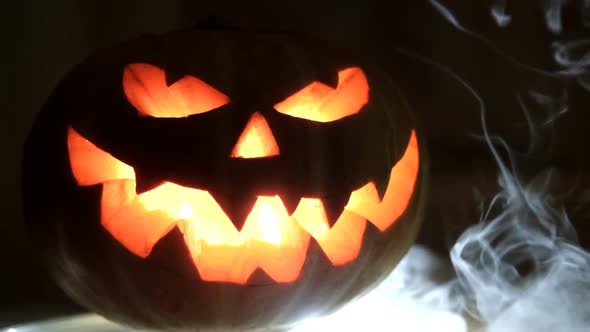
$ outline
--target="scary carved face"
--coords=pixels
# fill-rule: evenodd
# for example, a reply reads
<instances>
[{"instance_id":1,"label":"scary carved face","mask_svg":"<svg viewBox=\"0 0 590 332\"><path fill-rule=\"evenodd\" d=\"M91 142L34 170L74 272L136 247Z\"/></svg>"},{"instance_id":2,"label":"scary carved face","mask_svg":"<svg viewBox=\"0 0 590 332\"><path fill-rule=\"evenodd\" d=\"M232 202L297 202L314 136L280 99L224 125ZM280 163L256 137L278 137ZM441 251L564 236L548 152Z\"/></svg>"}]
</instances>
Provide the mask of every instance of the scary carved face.
<instances>
[{"instance_id":1,"label":"scary carved face","mask_svg":"<svg viewBox=\"0 0 590 332\"><path fill-rule=\"evenodd\" d=\"M214 152L226 155L227 161L236 172L227 180L231 182L230 188L216 185L220 179L204 170L195 169L204 179L211 177L215 180L188 185L163 175L142 190L138 190L141 172L98 147L70 127L68 135L68 151L73 175L81 186L103 184L100 221L105 229L127 249L139 257L147 257L156 243L174 227L181 230L201 280L245 283L256 268L262 269L277 283L296 281L305 261L310 237L317 241L334 266L343 265L353 261L359 253L367 220L383 232L389 228L404 211L413 193L419 166L419 154L415 133L411 131L400 159L390 167L384 192L380 195L372 178L365 182L353 181L354 186L344 188L338 184L326 187L314 186L312 176L291 184L289 175L272 169L297 171L302 161L290 156L289 144L279 144L285 140L269 123L264 115L257 111L252 113L231 148ZM193 122L228 111L223 108L232 102L232 98L196 77L188 75L168 85L165 71L151 64L136 63L125 66L122 80L124 93L139 115L145 117ZM362 68L350 67L338 71L338 84L333 88L316 80L274 104L273 115L288 115L282 121L314 122L317 130L341 131L335 123L361 116L369 99L369 85ZM348 168L350 164L339 160L335 167ZM196 141L195 145L210 144L204 140ZM193 150L180 153L200 153ZM329 133L336 138L342 135Z\"/></svg>"},{"instance_id":2,"label":"scary carved face","mask_svg":"<svg viewBox=\"0 0 590 332\"><path fill-rule=\"evenodd\" d=\"M254 327L282 328L307 316L331 312L378 283L393 269L414 240L420 225L426 185L426 165L420 136L405 98L388 72L343 51L299 35L190 29L159 36L145 36L97 53L75 68L56 88L36 120L26 144L23 168L23 202L28 228L60 286L78 303L115 321L161 330L217 328L243 331Z\"/></svg>"}]
</instances>

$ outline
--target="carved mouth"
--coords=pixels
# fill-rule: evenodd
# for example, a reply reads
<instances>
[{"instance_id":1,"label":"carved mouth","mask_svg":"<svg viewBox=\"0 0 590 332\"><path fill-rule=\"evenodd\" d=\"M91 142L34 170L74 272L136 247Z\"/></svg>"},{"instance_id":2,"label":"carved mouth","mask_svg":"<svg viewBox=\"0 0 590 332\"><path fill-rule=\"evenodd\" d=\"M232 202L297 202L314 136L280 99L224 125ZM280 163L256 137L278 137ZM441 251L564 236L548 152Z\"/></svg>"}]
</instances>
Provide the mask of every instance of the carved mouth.
<instances>
[{"instance_id":1,"label":"carved mouth","mask_svg":"<svg viewBox=\"0 0 590 332\"><path fill-rule=\"evenodd\" d=\"M201 279L207 281L219 281L245 284L252 273L258 268L264 270L275 282L284 283L297 280L306 258L310 237L315 239L334 266L343 265L355 260L360 251L367 220L384 232L403 214L413 194L419 166L419 156L417 139L413 131L403 156L392 169L385 193L381 199L372 181L351 193L348 202L334 225L330 228L322 200L318 198L301 198L293 213L289 214L279 195L258 197L241 230L237 229L211 194L207 191L185 187L169 182L138 195L135 190L136 183L133 169L95 146L71 129L68 136L68 145L72 170L79 185L103 184L101 203L101 224L124 247L139 257L146 258L156 243L176 226L182 232L188 249Z\"/></svg>"}]
</instances>

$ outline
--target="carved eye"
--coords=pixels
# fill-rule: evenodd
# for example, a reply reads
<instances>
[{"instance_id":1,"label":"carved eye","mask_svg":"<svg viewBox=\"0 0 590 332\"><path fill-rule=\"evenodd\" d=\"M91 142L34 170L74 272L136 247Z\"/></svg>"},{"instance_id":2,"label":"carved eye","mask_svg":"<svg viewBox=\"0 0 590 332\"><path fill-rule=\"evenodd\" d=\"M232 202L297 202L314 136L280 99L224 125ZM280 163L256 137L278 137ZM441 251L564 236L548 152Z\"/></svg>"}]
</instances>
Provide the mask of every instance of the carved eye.
<instances>
[{"instance_id":1,"label":"carved eye","mask_svg":"<svg viewBox=\"0 0 590 332\"><path fill-rule=\"evenodd\" d=\"M362 70L358 67L351 67L338 72L338 84L336 88L331 87L319 82L315 81L305 87L277 104L274 107L278 112L295 117L321 122L331 122L358 113L368 101L368 97L369 88L367 80Z\"/></svg>"},{"instance_id":2,"label":"carved eye","mask_svg":"<svg viewBox=\"0 0 590 332\"><path fill-rule=\"evenodd\" d=\"M167 86L165 72L161 69L150 64L136 63L125 66L123 77L123 84L124 92L128 100L141 114L161 118L178 118L206 112L217 108L229 103L229 98L225 95L198 78L191 76L186 76L169 86Z\"/></svg>"}]
</instances>

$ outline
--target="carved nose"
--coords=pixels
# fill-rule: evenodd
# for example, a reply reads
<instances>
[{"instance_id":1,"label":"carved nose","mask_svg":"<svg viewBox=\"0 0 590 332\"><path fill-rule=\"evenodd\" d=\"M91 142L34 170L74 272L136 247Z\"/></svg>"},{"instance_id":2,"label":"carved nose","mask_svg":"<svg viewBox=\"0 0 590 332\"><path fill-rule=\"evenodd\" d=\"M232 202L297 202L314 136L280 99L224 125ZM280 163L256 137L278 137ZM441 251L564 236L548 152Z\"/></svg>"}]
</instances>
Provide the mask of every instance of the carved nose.
<instances>
[{"instance_id":1,"label":"carved nose","mask_svg":"<svg viewBox=\"0 0 590 332\"><path fill-rule=\"evenodd\" d=\"M262 158L280 155L279 147L269 126L265 118L260 113L255 112L250 118L240 136L232 151L231 156L233 158L243 158L247 159L254 158Z\"/></svg>"}]
</instances>

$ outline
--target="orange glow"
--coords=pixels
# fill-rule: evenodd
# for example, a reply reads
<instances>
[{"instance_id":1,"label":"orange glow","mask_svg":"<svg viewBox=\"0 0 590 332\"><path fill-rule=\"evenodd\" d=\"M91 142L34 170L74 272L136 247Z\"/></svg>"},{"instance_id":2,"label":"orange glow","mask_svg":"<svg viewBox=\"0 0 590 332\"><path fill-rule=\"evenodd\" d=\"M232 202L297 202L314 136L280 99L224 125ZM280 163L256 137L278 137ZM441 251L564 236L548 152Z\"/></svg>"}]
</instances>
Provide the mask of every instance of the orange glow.
<instances>
[{"instance_id":1,"label":"orange glow","mask_svg":"<svg viewBox=\"0 0 590 332\"><path fill-rule=\"evenodd\" d=\"M329 227L323 204L320 199L302 198L293 215L293 219L305 229L319 244L328 257L334 265L343 265L352 261L357 257L360 251L366 223L366 219L349 211L344 210L332 228Z\"/></svg>"},{"instance_id":2,"label":"orange glow","mask_svg":"<svg viewBox=\"0 0 590 332\"><path fill-rule=\"evenodd\" d=\"M135 174L133 168L121 162L108 153L102 151L71 128L69 128L67 141L71 167L75 178L79 185L86 186L105 182L110 180L121 179L135 179Z\"/></svg>"},{"instance_id":3,"label":"orange glow","mask_svg":"<svg viewBox=\"0 0 590 332\"><path fill-rule=\"evenodd\" d=\"M358 67L353 67L342 70L338 72L338 84L336 89L319 82L315 81L305 87L274 106L277 111L295 117L321 122L330 122L358 113L364 105L368 102L369 94L369 85L362 69Z\"/></svg>"},{"instance_id":4,"label":"orange glow","mask_svg":"<svg viewBox=\"0 0 590 332\"><path fill-rule=\"evenodd\" d=\"M184 187L168 182L154 189L139 195L120 208L118 213L102 214L111 217L102 221L103 226L125 247L140 257L146 257L158 240L177 225L183 234L189 251L201 278L208 281L224 281L244 284L255 269L260 267L277 282L290 282L296 280L304 262L310 236L298 225L292 222L279 196L268 197L262 196L258 198L241 231L237 230L230 220L208 192ZM117 189L128 190L124 193L105 189L103 193L103 201L114 201L134 195L134 187L119 185ZM145 215L146 220L138 220L137 216Z\"/></svg>"},{"instance_id":5,"label":"orange glow","mask_svg":"<svg viewBox=\"0 0 590 332\"><path fill-rule=\"evenodd\" d=\"M260 113L256 112L251 117L240 136L231 154L231 157L236 158L259 158L279 155L280 153L279 147L265 118Z\"/></svg>"},{"instance_id":6,"label":"orange glow","mask_svg":"<svg viewBox=\"0 0 590 332\"><path fill-rule=\"evenodd\" d=\"M194 264L202 280L246 284L250 276L258 268L262 268L275 282L284 283L297 280L306 258L310 238L314 238L334 266L346 264L356 259L360 251L367 219L383 231L390 227L405 210L412 196L418 172L419 160L417 139L413 131L403 156L392 169L384 199L380 200L372 181L351 193L349 202L335 224L330 229L321 199L315 198L302 198L293 214L289 215L279 196L259 196L241 231L236 228L209 192L168 182L137 196L135 189L136 181L131 168L95 146L70 129L68 139L71 166L75 178L81 186L103 182L101 205L101 224L120 244L136 255L143 258L148 256L156 243L176 226L183 235Z\"/></svg>"},{"instance_id":7,"label":"orange glow","mask_svg":"<svg viewBox=\"0 0 590 332\"><path fill-rule=\"evenodd\" d=\"M152 210L146 209L140 197L136 196L135 191L135 182L127 180L121 180L107 182L103 184L103 189L101 215L101 222L103 226L115 238L130 251L143 258L147 257L155 244L175 226L177 221L164 211L160 210Z\"/></svg>"},{"instance_id":8,"label":"orange glow","mask_svg":"<svg viewBox=\"0 0 590 332\"><path fill-rule=\"evenodd\" d=\"M392 169L386 191L382 200L380 199L374 183L370 182L361 188L353 192L347 205L345 208L366 218L382 231L384 231L392 225L403 213L406 209L413 194L419 168L419 153L417 137L414 131L412 131L410 140L402 157Z\"/></svg>"},{"instance_id":9,"label":"orange glow","mask_svg":"<svg viewBox=\"0 0 590 332\"><path fill-rule=\"evenodd\" d=\"M152 65L140 63L126 65L123 75L123 86L125 94L129 102L142 114L160 118L177 118L206 112L222 106L230 102L228 97L206 83L192 76L186 76L167 87L164 70Z\"/></svg>"}]
</instances>

